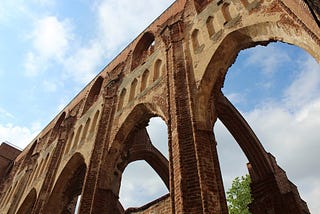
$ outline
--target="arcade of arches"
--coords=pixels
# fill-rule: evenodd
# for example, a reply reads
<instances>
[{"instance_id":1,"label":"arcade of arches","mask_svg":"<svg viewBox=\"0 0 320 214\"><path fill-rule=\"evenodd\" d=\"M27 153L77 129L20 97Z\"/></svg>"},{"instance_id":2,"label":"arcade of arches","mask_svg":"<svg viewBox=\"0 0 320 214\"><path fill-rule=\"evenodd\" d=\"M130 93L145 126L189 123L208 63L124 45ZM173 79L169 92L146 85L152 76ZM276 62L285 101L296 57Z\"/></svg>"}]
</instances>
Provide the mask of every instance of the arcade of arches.
<instances>
[{"instance_id":1,"label":"arcade of arches","mask_svg":"<svg viewBox=\"0 0 320 214\"><path fill-rule=\"evenodd\" d=\"M76 209L81 213L228 213L213 127L217 119L221 120L239 145L249 162L248 168L252 181L253 201L250 205L250 211L255 214L266 213L310 213L307 204L301 199L296 186L288 179L284 170L279 167L273 155L266 151L251 128L239 112L221 91L227 70L233 63L241 50L258 45L265 45L274 41L280 41L298 46L305 50L319 62L320 52L319 5L306 0L177 0L146 29L70 102L63 110L16 158L12 158L1 178L0 209L2 213L74 213ZM159 176L168 189L169 193L141 207L124 209L119 200L119 193L122 175L128 164L138 160L145 160ZM146 130L150 118L158 116L167 124L169 155L168 159L153 145Z\"/></svg>"}]
</instances>

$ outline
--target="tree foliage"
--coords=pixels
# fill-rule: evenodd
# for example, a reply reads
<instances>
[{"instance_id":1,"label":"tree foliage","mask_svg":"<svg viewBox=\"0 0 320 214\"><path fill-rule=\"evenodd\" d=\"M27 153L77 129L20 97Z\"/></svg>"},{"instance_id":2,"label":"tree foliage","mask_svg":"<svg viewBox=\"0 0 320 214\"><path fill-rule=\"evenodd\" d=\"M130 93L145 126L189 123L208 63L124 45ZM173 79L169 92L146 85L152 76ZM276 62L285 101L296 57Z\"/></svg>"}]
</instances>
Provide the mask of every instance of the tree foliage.
<instances>
[{"instance_id":1,"label":"tree foliage","mask_svg":"<svg viewBox=\"0 0 320 214\"><path fill-rule=\"evenodd\" d=\"M231 188L227 191L227 197L228 209L230 214L250 214L248 207L252 200L250 186L251 180L249 175L247 173L247 175L240 177L242 178L237 177L233 180Z\"/></svg>"}]
</instances>

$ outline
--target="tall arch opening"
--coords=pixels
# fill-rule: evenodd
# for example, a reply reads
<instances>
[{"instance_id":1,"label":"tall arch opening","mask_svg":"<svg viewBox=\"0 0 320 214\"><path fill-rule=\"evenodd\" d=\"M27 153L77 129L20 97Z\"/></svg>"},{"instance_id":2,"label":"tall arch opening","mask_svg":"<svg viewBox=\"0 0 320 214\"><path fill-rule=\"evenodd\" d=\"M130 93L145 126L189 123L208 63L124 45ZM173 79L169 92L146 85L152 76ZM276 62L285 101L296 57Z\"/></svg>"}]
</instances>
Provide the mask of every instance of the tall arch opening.
<instances>
[{"instance_id":1,"label":"tall arch opening","mask_svg":"<svg viewBox=\"0 0 320 214\"><path fill-rule=\"evenodd\" d=\"M95 81L90 90L85 102L83 109L82 114L85 114L90 107L96 102L100 93L103 82L103 79L100 75Z\"/></svg>"},{"instance_id":2,"label":"tall arch opening","mask_svg":"<svg viewBox=\"0 0 320 214\"><path fill-rule=\"evenodd\" d=\"M168 142L167 127L165 122L159 117L151 118L149 123L146 129L148 141L144 149L140 150L143 144L142 141L143 137L139 136L140 142L133 141L127 143L134 143L129 151L131 155L130 160L128 160L129 164L125 168L121 180L121 186L119 195L119 199L124 208L127 209L137 208L147 204L153 203L153 201L169 193L168 150Z\"/></svg>"},{"instance_id":3,"label":"tall arch opening","mask_svg":"<svg viewBox=\"0 0 320 214\"><path fill-rule=\"evenodd\" d=\"M148 69L146 69L143 74L141 79L141 83L140 92L142 92L148 87L149 81L149 75L150 73Z\"/></svg>"},{"instance_id":4,"label":"tall arch opening","mask_svg":"<svg viewBox=\"0 0 320 214\"><path fill-rule=\"evenodd\" d=\"M137 86L138 82L137 79L134 79L131 84L130 91L129 100L128 100L129 102L133 101L136 95Z\"/></svg>"},{"instance_id":5,"label":"tall arch opening","mask_svg":"<svg viewBox=\"0 0 320 214\"><path fill-rule=\"evenodd\" d=\"M131 70L133 70L140 65L143 64L147 57L153 53L154 52L155 40L154 34L150 32L146 32L140 39L137 44L132 54Z\"/></svg>"},{"instance_id":6,"label":"tall arch opening","mask_svg":"<svg viewBox=\"0 0 320 214\"><path fill-rule=\"evenodd\" d=\"M50 138L51 142L56 139L57 136L58 138L59 131L63 121L65 118L66 114L67 113L63 112L58 119L55 125L52 130L52 132Z\"/></svg>"},{"instance_id":7,"label":"tall arch opening","mask_svg":"<svg viewBox=\"0 0 320 214\"><path fill-rule=\"evenodd\" d=\"M114 208L123 212L128 208L127 212L135 212L146 211L150 206L160 210L162 206L157 206L161 204L167 207L170 206L170 198L168 194L160 198L158 197L168 192L169 186L169 173L168 148L168 142L167 125L162 118L165 118L162 111L153 103L142 103L135 106L120 127L109 149L112 154L104 166L105 170L114 172L105 176L109 176L106 181L105 188L110 188L111 192L113 196L111 200L113 200ZM150 184L156 182L156 186L153 186L143 197L141 191L138 197L139 191L136 191L139 186L146 188L143 183L126 188L126 184L130 185L130 179L134 179L144 173L144 170L149 171L150 178L145 176L144 181L148 180ZM141 201L129 200L138 198L146 199ZM137 176L126 176L126 174L133 174ZM131 168L136 170L131 170Z\"/></svg>"},{"instance_id":8,"label":"tall arch opening","mask_svg":"<svg viewBox=\"0 0 320 214\"><path fill-rule=\"evenodd\" d=\"M302 199L307 201L310 212L315 213L320 212L320 207L314 199L318 190L319 174L312 169L320 167L317 161L316 151L320 152L320 147L316 141L320 137L315 130L320 126L319 118L320 102L318 95L320 94L320 65L308 54L300 48L283 43L271 43L267 47L259 46L241 51L235 63L228 71L222 92L242 115L253 129L264 147L276 157L278 163L285 171L290 180L297 185ZM231 185L232 179L247 174L246 164L248 160L229 132L219 121L215 126L215 134L218 142L219 156L226 191ZM309 154L307 158L304 154Z\"/></svg>"},{"instance_id":9,"label":"tall arch opening","mask_svg":"<svg viewBox=\"0 0 320 214\"><path fill-rule=\"evenodd\" d=\"M82 188L87 167L81 154L76 153L68 162L62 171L59 177L56 182L48 201L47 205L45 207L44 213L75 213L76 206L78 199L79 195L81 195Z\"/></svg>"},{"instance_id":10,"label":"tall arch opening","mask_svg":"<svg viewBox=\"0 0 320 214\"><path fill-rule=\"evenodd\" d=\"M20 206L17 212L15 213L20 214L31 213L36 200L37 196L36 190L33 188L26 197Z\"/></svg>"}]
</instances>

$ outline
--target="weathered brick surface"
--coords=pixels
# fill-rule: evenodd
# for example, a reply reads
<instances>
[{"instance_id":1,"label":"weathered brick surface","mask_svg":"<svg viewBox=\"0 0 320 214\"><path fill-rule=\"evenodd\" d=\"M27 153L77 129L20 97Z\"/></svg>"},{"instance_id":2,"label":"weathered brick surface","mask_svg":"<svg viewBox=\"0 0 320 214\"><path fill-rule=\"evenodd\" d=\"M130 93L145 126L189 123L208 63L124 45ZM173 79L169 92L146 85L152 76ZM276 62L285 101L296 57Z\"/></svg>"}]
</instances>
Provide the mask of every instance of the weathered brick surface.
<instances>
[{"instance_id":1,"label":"weathered brick surface","mask_svg":"<svg viewBox=\"0 0 320 214\"><path fill-rule=\"evenodd\" d=\"M300 197L295 185L290 182L273 157L269 155L242 116L221 93L225 75L241 50L261 44L265 45L276 40L296 45L305 49L318 61L320 61L320 29L318 25L318 1L298 0L237 0L223 1L201 0L177 0L162 14L107 66L99 73L27 147L20 155L5 151L9 161L15 159L9 168L1 159L0 166L9 173L1 182L0 213L22 213L26 210L30 213L69 213L74 211L77 198L81 193L80 213L227 213L225 197L213 129L215 123L218 118L224 123L236 140L249 160L248 168L253 181L252 190L254 199L250 207L252 213L309 213L306 204ZM118 198L122 174L127 165L136 160L144 160L150 164L168 187L170 194L139 208L124 210ZM168 126L169 161L153 146L145 129L150 118L159 115Z\"/></svg>"},{"instance_id":2,"label":"weathered brick surface","mask_svg":"<svg viewBox=\"0 0 320 214\"><path fill-rule=\"evenodd\" d=\"M6 143L1 143L0 148L0 180L1 180L7 175L8 169L9 167L13 165L13 162L16 158L21 152L20 150Z\"/></svg>"}]
</instances>

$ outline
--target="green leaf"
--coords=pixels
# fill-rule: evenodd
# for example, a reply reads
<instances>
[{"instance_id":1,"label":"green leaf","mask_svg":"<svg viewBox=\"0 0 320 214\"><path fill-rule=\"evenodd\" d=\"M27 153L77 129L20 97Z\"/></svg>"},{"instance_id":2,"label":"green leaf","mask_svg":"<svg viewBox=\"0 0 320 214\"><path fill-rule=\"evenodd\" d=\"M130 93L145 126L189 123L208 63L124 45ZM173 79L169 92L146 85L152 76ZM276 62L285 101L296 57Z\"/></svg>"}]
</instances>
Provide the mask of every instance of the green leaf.
<instances>
[{"instance_id":1,"label":"green leaf","mask_svg":"<svg viewBox=\"0 0 320 214\"><path fill-rule=\"evenodd\" d=\"M247 173L247 175L240 177L242 178L237 177L233 180L231 188L227 191L227 197L228 209L230 214L250 214L248 207L252 200L250 186L251 180L249 175Z\"/></svg>"}]
</instances>

